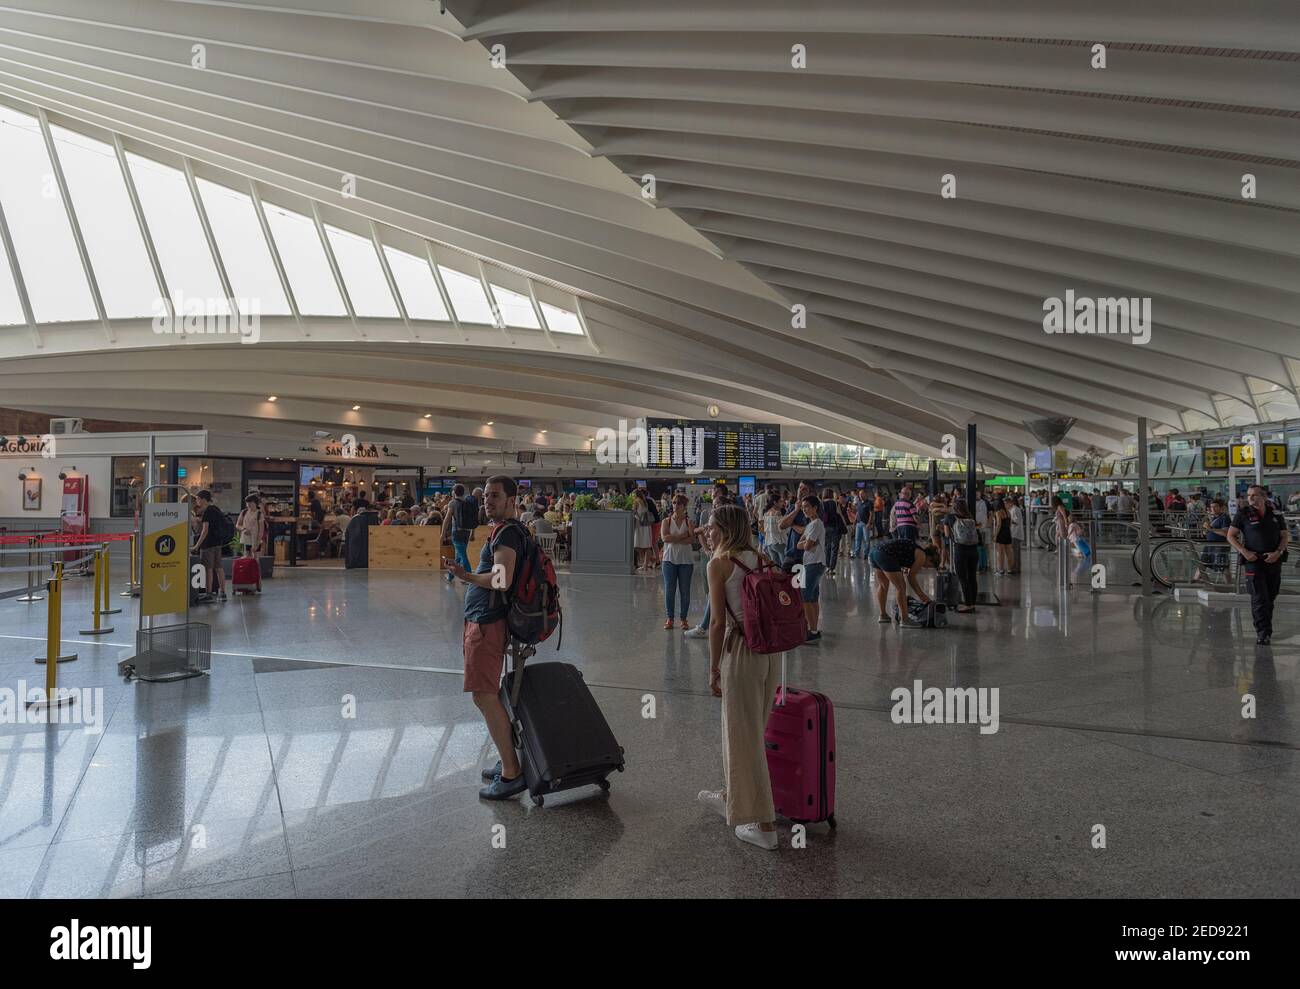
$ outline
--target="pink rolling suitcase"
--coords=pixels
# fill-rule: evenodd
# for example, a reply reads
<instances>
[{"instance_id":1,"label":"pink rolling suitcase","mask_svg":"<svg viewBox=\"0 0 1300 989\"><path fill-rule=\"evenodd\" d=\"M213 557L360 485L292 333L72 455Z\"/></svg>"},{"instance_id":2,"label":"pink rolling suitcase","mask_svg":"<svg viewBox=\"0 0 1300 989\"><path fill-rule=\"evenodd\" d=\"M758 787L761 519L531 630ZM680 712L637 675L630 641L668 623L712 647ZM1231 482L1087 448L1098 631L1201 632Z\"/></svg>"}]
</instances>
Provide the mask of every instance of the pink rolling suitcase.
<instances>
[{"instance_id":1,"label":"pink rolling suitcase","mask_svg":"<svg viewBox=\"0 0 1300 989\"><path fill-rule=\"evenodd\" d=\"M261 592L261 570L257 559L250 557L237 557L232 561L231 582L232 593L243 591L248 593Z\"/></svg>"},{"instance_id":2,"label":"pink rolling suitcase","mask_svg":"<svg viewBox=\"0 0 1300 989\"><path fill-rule=\"evenodd\" d=\"M783 654L781 683L766 726L765 737L768 765L776 812L792 822L804 824L825 821L833 828L837 825L834 814L835 784L835 738L833 704L826 695L790 687L786 683L785 658Z\"/></svg>"}]
</instances>

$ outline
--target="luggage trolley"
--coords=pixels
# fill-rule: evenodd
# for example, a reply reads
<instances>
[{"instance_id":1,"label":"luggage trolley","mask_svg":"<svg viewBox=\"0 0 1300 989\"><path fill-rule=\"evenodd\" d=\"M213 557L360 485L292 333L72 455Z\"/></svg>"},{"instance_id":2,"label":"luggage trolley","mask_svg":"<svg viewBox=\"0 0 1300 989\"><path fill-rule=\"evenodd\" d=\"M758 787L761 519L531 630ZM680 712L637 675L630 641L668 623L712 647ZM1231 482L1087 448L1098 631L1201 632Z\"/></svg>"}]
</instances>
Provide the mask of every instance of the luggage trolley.
<instances>
[{"instance_id":1,"label":"luggage trolley","mask_svg":"<svg viewBox=\"0 0 1300 989\"><path fill-rule=\"evenodd\" d=\"M144 594L140 599L135 655L119 663L118 672L127 678L150 682L170 682L204 675L211 670L211 630L208 624L189 621L190 597L188 590L190 578L189 558L191 547L192 532L187 519L186 526L184 579L186 584L185 622L179 624L156 626L151 615L146 628L144 609ZM142 537L138 541L137 571L143 584L145 580L144 567L145 542L142 519ZM148 506L150 493L157 489L188 490L181 484L155 484L147 487L143 493L142 504Z\"/></svg>"}]
</instances>

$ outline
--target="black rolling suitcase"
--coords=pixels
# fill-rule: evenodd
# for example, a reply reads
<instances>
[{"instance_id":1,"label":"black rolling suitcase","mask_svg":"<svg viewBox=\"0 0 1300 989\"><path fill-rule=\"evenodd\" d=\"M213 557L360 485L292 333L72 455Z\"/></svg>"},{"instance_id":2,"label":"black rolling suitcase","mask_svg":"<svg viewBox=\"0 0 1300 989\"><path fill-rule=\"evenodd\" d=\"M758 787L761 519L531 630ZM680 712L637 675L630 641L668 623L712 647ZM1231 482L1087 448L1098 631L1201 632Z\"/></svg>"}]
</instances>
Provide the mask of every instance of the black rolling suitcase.
<instances>
[{"instance_id":1,"label":"black rolling suitcase","mask_svg":"<svg viewBox=\"0 0 1300 989\"><path fill-rule=\"evenodd\" d=\"M941 571L936 574L934 599L948 607L954 608L961 603L961 593L958 581L955 574L949 571Z\"/></svg>"},{"instance_id":2,"label":"black rolling suitcase","mask_svg":"<svg viewBox=\"0 0 1300 989\"><path fill-rule=\"evenodd\" d=\"M531 799L538 806L543 806L545 794L592 784L609 790L608 774L624 770L624 754L577 667L564 662L529 663L523 671L517 666L503 677L500 696L512 723L515 744L519 751ZM512 699L514 682L523 672L517 698Z\"/></svg>"}]
</instances>

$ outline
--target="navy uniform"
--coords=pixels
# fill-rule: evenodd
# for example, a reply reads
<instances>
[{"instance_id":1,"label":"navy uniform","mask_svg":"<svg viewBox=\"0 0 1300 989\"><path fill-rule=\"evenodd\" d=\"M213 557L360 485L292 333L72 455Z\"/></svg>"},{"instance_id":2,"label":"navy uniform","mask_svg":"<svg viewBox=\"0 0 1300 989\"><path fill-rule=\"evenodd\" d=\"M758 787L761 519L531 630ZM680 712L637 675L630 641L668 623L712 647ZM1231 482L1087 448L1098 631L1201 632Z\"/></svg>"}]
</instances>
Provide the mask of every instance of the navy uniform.
<instances>
[{"instance_id":1,"label":"navy uniform","mask_svg":"<svg viewBox=\"0 0 1300 989\"><path fill-rule=\"evenodd\" d=\"M1276 551L1283 543L1284 519L1267 505L1262 513L1247 504L1233 517L1232 525L1240 534L1239 541L1247 549L1256 554L1254 562L1241 559L1247 586L1251 596L1252 616L1259 641L1265 642L1271 637L1274 602L1280 591L1282 563L1280 559L1272 564L1265 562L1264 555Z\"/></svg>"}]
</instances>

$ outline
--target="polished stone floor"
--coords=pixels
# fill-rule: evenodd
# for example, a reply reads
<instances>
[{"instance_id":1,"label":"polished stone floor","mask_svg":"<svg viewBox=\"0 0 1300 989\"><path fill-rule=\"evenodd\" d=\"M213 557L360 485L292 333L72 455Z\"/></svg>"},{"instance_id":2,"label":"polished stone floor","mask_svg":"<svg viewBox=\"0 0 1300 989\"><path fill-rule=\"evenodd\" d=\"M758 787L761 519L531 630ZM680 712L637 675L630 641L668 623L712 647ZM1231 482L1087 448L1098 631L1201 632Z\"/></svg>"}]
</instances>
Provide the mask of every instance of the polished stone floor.
<instances>
[{"instance_id":1,"label":"polished stone floor","mask_svg":"<svg viewBox=\"0 0 1300 989\"><path fill-rule=\"evenodd\" d=\"M1247 607L1138 598L1122 579L1102 595L1078 586L1063 603L1051 586L1051 561L1034 560L1020 577L986 579L1003 601L941 630L899 630L878 624L862 564L823 584L823 641L790 657L791 682L828 693L837 705L838 830L809 826L806 848L794 848L786 825L776 855L743 844L695 801L696 790L720 784L719 705L707 692L706 643L663 631L662 586L655 577L561 577L566 616L560 657L580 666L628 755L608 797L591 788L531 802L483 803L476 798L479 768L493 760L482 723L459 684L461 591L428 576L281 568L260 596L196 610L195 618L212 624L212 675L173 684L121 683L115 663L132 651L132 601L103 641L84 639L89 583L70 579L64 609L64 647L80 657L58 668L63 686L103 688L106 723L97 735L78 726L0 725L0 897L743 896L1300 896L1300 604L1280 609L1273 646L1256 648ZM889 715L891 690L922 683L999 688L1001 725L994 735L968 725L895 725ZM44 605L0 600L0 688L43 679ZM1257 717L1242 718L1243 694L1254 696ZM656 718L642 717L647 693L655 697Z\"/></svg>"}]
</instances>

